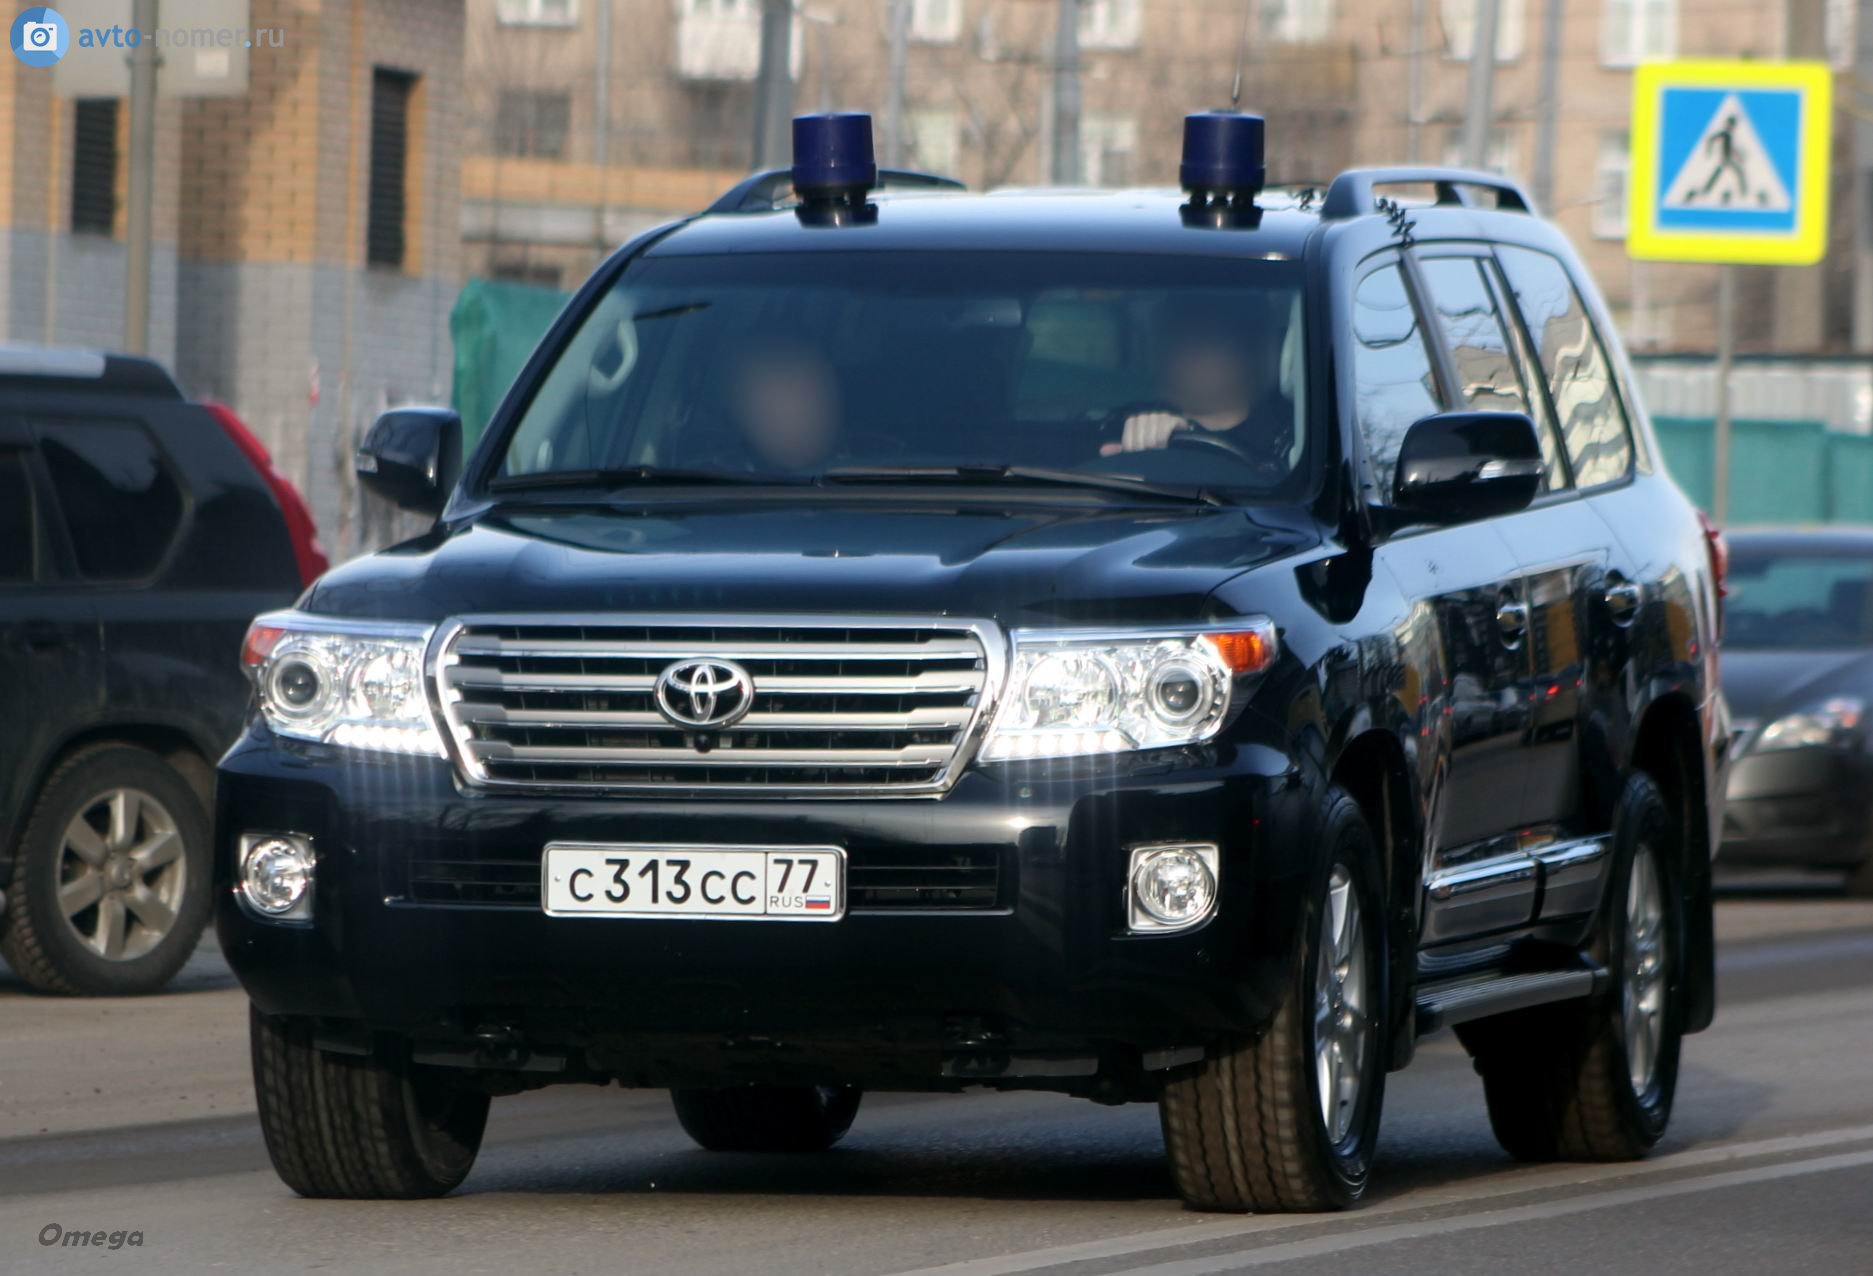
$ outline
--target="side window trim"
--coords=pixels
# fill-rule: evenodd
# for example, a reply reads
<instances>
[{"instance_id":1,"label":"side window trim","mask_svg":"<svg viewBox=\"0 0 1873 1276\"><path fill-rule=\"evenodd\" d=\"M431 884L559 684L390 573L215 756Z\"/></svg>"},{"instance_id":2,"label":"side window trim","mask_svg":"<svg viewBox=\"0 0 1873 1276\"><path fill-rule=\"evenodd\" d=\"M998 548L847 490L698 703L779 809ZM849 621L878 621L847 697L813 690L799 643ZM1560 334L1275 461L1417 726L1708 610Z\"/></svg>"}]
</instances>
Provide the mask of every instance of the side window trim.
<instances>
[{"instance_id":1,"label":"side window trim","mask_svg":"<svg viewBox=\"0 0 1873 1276\"><path fill-rule=\"evenodd\" d=\"M1398 272L1430 365L1435 391L1435 405L1439 411L1450 411L1452 403L1458 401L1456 369L1439 333L1433 340L1434 325L1427 322L1426 291L1410 253L1389 245L1360 260L1353 271L1346 300L1350 315L1361 287L1369 278L1390 267ZM1358 486L1361 493L1379 491L1378 475L1366 431L1360 421L1356 393L1346 412L1357 453ZM1357 359L1348 359L1349 376L1357 386Z\"/></svg>"},{"instance_id":2,"label":"side window trim","mask_svg":"<svg viewBox=\"0 0 1873 1276\"><path fill-rule=\"evenodd\" d=\"M1517 326L1542 370L1540 379L1560 446L1560 455L1568 470L1569 490L1582 495L1605 491L1630 483L1649 468L1651 457L1634 422L1627 385L1622 369L1615 364L1590 298L1598 295L1589 292L1566 260L1552 252L1522 243L1496 244L1491 254L1506 297L1515 314ZM1539 354L1539 349L1499 253L1504 247L1546 259L1559 273L1571 291L1606 373L1607 384L1627 442L1628 464L1623 475L1589 486L1580 486L1549 376Z\"/></svg>"},{"instance_id":3,"label":"side window trim","mask_svg":"<svg viewBox=\"0 0 1873 1276\"><path fill-rule=\"evenodd\" d=\"M1535 504L1544 504L1579 496L1573 464L1559 426L1559 420L1549 379L1539 357L1534 340L1499 258L1492 248L1486 259L1484 275L1510 328L1512 355L1522 372L1525 388L1529 390L1531 404L1540 403L1541 412L1534 414L1536 426L1547 440L1557 465L1559 481L1537 497Z\"/></svg>"},{"instance_id":4,"label":"side window trim","mask_svg":"<svg viewBox=\"0 0 1873 1276\"><path fill-rule=\"evenodd\" d=\"M49 575L49 548L44 516L43 497L36 476L35 456L30 439L22 439L8 432L0 422L0 466L16 463L27 504L26 530L29 541L26 554L26 574L23 579L13 580L0 576L0 590L31 588L45 583Z\"/></svg>"},{"instance_id":5,"label":"side window trim","mask_svg":"<svg viewBox=\"0 0 1873 1276\"><path fill-rule=\"evenodd\" d=\"M1430 303L1431 293L1420 269L1416 251L1400 251L1392 263L1398 266L1431 362L1437 386L1437 396L1441 411L1457 411L1463 401L1460 375L1446 337ZM1364 281L1369 271L1359 275L1355 288Z\"/></svg>"}]
</instances>

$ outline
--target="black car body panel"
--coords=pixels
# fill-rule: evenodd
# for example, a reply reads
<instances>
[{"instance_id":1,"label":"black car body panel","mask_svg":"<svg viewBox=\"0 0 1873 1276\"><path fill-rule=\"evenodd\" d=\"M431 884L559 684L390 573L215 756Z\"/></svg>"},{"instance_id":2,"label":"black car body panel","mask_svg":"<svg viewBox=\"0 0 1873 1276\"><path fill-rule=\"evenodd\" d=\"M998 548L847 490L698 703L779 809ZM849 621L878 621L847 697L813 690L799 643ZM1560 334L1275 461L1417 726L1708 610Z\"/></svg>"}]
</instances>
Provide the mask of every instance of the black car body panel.
<instances>
[{"instance_id":1,"label":"black car body panel","mask_svg":"<svg viewBox=\"0 0 1873 1276\"><path fill-rule=\"evenodd\" d=\"M1386 851L1393 1061L1410 1057L1416 990L1441 978L1577 959L1603 895L1606 839L1621 778L1637 766L1665 773L1683 816L1686 1028L1707 1026L1715 1008L1708 875L1724 783L1727 729L1714 682L1717 589L1696 511L1664 473L1605 311L1564 239L1533 217L1452 207L1412 209L1409 243L1381 216L1326 222L1306 208L1271 209L1252 232L1186 225L1171 195L1127 195L883 200L875 224L833 230L779 212L697 218L627 244L575 297L511 390L432 533L328 574L301 605L320 621L394 620L441 626L460 616L629 618L908 615L1017 628L1193 625L1271 616L1280 630L1280 660L1252 681L1224 731L1205 745L1059 763L974 763L938 794L850 796L496 790L467 780L457 758L391 758L281 738L259 720L221 766L218 819L219 930L231 963L264 1012L315 1017L334 1048L370 1029L399 1030L466 1059L492 1038L646 1084L705 1084L744 1074L915 1088L989 1079L1091 1092L1098 1077L1128 1094L1191 1048L1265 1028L1290 969L1301 897L1324 873L1311 839L1330 785L1356 792ZM769 489L629 486L599 495L507 497L492 488L507 437L583 319L638 257L847 251L892 256L983 249L1299 260L1308 285L1306 378L1317 482L1278 501L1217 506L1024 486ZM1378 262L1416 275L1418 253L1446 250L1487 262L1499 246L1529 247L1562 264L1608 348L1610 387L1629 423L1630 465L1592 490L1552 490L1523 512L1467 526L1387 528L1363 497L1374 481L1353 418L1350 298ZM855 885L871 863L932 851L994 868L992 907L853 910L836 925L794 927L548 917L539 908L541 847L562 839L838 846L848 851ZM1178 838L1218 844L1223 894L1214 918L1185 934L1126 932L1125 849ZM320 848L311 924L264 921L235 897L237 837L248 829L297 832ZM1432 397L1460 407L1458 368L1442 346ZM1503 631L1504 604L1520 601L1523 628Z\"/></svg>"}]
</instances>

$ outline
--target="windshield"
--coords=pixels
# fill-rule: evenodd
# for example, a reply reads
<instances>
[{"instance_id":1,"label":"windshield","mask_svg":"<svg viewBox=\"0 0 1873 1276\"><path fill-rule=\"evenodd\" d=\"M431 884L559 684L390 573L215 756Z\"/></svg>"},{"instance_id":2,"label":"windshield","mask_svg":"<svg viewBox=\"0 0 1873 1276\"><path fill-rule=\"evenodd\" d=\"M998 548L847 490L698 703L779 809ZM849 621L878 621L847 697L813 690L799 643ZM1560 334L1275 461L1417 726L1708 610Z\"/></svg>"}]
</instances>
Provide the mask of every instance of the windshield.
<instances>
[{"instance_id":1,"label":"windshield","mask_svg":"<svg viewBox=\"0 0 1873 1276\"><path fill-rule=\"evenodd\" d=\"M1760 551L1733 550L1728 576L1724 646L1741 649L1827 649L1873 647L1873 555L1811 554L1768 555Z\"/></svg>"},{"instance_id":2,"label":"windshield","mask_svg":"<svg viewBox=\"0 0 1873 1276\"><path fill-rule=\"evenodd\" d=\"M568 341L505 444L497 487L567 479L793 482L881 482L982 477L984 468L1015 478L1088 476L1261 499L1304 491L1309 457L1298 263L1124 255L840 251L638 259L596 303Z\"/></svg>"}]
</instances>

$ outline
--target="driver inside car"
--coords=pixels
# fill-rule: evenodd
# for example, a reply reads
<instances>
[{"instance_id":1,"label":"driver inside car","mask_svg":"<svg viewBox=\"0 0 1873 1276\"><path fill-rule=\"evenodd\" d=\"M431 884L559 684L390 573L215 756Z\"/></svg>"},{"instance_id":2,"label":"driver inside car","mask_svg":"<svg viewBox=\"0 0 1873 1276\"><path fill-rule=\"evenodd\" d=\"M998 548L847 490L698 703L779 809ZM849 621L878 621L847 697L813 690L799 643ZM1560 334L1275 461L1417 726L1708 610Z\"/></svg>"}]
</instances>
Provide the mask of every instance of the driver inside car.
<instances>
[{"instance_id":1,"label":"driver inside car","mask_svg":"<svg viewBox=\"0 0 1873 1276\"><path fill-rule=\"evenodd\" d=\"M729 406L742 443L746 444L748 469L798 474L817 470L833 456L840 440L842 407L838 377L824 353L808 340L784 336L762 338L741 353L730 379Z\"/></svg>"},{"instance_id":2,"label":"driver inside car","mask_svg":"<svg viewBox=\"0 0 1873 1276\"><path fill-rule=\"evenodd\" d=\"M1237 454L1259 469L1286 472L1293 441L1293 413L1288 398L1281 392L1275 362L1282 344L1263 329L1269 318L1256 308L1226 301L1183 301L1167 306L1162 318L1159 378L1166 403L1141 405L1126 411L1119 440L1102 445L1100 455L1109 456L1166 448L1179 433L1188 432Z\"/></svg>"}]
</instances>

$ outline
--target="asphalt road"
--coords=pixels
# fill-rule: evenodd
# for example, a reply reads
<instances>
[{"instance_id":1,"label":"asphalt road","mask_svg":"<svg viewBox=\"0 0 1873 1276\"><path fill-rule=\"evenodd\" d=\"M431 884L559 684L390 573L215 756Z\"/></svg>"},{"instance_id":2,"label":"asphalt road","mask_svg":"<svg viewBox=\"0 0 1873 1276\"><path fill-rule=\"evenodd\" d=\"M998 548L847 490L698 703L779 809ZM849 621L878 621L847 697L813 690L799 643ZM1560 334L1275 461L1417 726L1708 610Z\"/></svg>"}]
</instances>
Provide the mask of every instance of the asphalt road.
<instances>
[{"instance_id":1,"label":"asphalt road","mask_svg":"<svg viewBox=\"0 0 1873 1276\"><path fill-rule=\"evenodd\" d=\"M1495 1148L1468 1060L1447 1036L1428 1042L1414 1066L1390 1079L1381 1163L1363 1209L1331 1217L1203 1217L1180 1209L1163 1168L1155 1112L1026 1095L871 1096L846 1142L825 1156L778 1158L704 1154L686 1143L662 1094L564 1088L497 1102L479 1165L460 1193L436 1203L335 1203L298 1200L272 1176L250 1108L243 999L212 950L198 955L173 995L133 1001L78 1002L29 996L0 969L0 1272L399 1271L450 1273L895 1273L1197 1276L1234 1271L1456 1273L1873 1273L1873 906L1799 894L1728 899L1720 905L1722 1011L1716 1028L1688 1042L1674 1128L1653 1158L1637 1165L1518 1167ZM141 1232L141 1247L81 1249L40 1243L52 1229Z\"/></svg>"}]
</instances>

